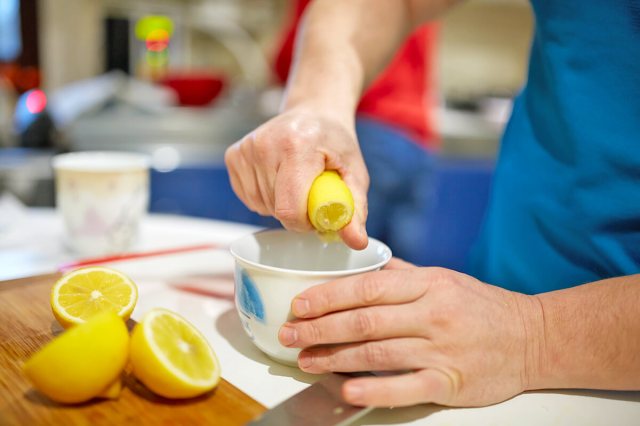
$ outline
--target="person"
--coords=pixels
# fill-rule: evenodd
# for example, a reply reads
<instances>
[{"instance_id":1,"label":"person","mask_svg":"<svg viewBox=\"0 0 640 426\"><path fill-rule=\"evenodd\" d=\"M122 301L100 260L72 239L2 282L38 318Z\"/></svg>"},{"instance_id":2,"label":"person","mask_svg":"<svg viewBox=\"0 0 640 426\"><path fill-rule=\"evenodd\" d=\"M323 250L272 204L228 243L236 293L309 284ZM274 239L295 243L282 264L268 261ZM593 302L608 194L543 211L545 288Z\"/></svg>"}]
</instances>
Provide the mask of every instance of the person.
<instances>
[{"instance_id":1,"label":"person","mask_svg":"<svg viewBox=\"0 0 640 426\"><path fill-rule=\"evenodd\" d=\"M420 26L411 32L387 65L363 92L356 109L355 133L371 179L366 198L370 207L366 223L367 234L386 243L396 255L408 261L425 264L425 257L419 247L429 238L426 219L432 210L433 187L434 155L440 148L440 140L435 123L436 101L435 50L439 27L439 23L430 23ZM301 17L312 0L295 0L289 3L291 12L284 29L274 63L274 73L279 83L285 84L291 69L295 38L300 27Z\"/></svg>"},{"instance_id":2,"label":"person","mask_svg":"<svg viewBox=\"0 0 640 426\"><path fill-rule=\"evenodd\" d=\"M392 376L352 378L343 385L343 396L350 404L372 406L400 406L428 402L454 406L480 406L500 402L529 389L566 388L640 390L640 216L637 200L640 164L640 3L636 0L617 3L531 0L536 20L527 84L517 98L503 139L485 224L474 254L472 276L436 267L418 268L395 258L384 270L327 282L304 291L292 301L292 313L298 318L283 325L278 336L284 346L302 348L297 364L306 372L400 371ZM235 192L251 209L277 217L288 230L303 231L311 229L306 217L306 195L313 179L325 169L338 170L353 192L357 212L349 225L340 232L344 242L357 250L367 246L366 230L368 174L354 133L354 112L361 91L412 28L441 14L456 0L353 1L317 0L308 9L281 113L229 148L225 157Z\"/></svg>"}]
</instances>

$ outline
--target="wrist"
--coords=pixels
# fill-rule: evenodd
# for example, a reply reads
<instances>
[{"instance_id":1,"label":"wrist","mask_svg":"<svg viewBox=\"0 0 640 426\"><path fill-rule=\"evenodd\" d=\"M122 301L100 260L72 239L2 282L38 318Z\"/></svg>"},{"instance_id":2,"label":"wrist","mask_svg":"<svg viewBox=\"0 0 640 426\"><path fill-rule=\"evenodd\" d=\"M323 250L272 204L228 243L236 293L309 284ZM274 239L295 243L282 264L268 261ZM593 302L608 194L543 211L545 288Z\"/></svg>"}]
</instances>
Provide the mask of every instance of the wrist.
<instances>
[{"instance_id":1,"label":"wrist","mask_svg":"<svg viewBox=\"0 0 640 426\"><path fill-rule=\"evenodd\" d=\"M522 331L522 356L523 362L521 378L523 391L548 388L553 387L550 382L549 365L547 352L544 310L542 302L538 296L534 295L520 295L518 302L518 307L521 319Z\"/></svg>"},{"instance_id":2,"label":"wrist","mask_svg":"<svg viewBox=\"0 0 640 426\"><path fill-rule=\"evenodd\" d=\"M304 91L291 91L287 90L287 92L280 107L280 112L285 113L294 111L305 114L325 117L337 121L346 126L354 126L355 122L355 116L357 105L357 101L349 100L339 96L333 97L333 99Z\"/></svg>"},{"instance_id":3,"label":"wrist","mask_svg":"<svg viewBox=\"0 0 640 426\"><path fill-rule=\"evenodd\" d=\"M284 99L280 108L281 112L286 112L294 109L328 117L333 117L342 121L354 121L355 114L361 95L363 83L362 71L353 70L361 70L362 66L353 55L344 55L340 58L329 61L323 58L321 54L311 59L306 59L297 63L287 83Z\"/></svg>"}]
</instances>

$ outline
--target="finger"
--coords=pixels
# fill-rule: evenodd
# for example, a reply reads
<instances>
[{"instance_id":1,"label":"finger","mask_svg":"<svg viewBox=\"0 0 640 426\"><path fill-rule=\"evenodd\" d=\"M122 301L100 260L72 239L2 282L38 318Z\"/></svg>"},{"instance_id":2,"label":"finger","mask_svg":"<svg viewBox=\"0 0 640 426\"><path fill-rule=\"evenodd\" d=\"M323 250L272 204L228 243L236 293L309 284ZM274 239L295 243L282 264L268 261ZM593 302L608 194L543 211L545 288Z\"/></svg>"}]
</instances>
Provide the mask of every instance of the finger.
<instances>
[{"instance_id":1,"label":"finger","mask_svg":"<svg viewBox=\"0 0 640 426\"><path fill-rule=\"evenodd\" d=\"M229 176L231 186L234 192L237 196L247 207L251 209L250 204L250 200L246 197L246 192L242 186L242 183L239 177L238 167L240 166L239 156L241 156L239 148L240 142L236 142L225 151L225 162Z\"/></svg>"},{"instance_id":2,"label":"finger","mask_svg":"<svg viewBox=\"0 0 640 426\"><path fill-rule=\"evenodd\" d=\"M269 215L273 216L275 213L275 198L273 194L273 183L269 181L271 181L270 172L264 169L269 166L264 166L256 171L256 176L259 188L263 202L267 211ZM275 180L275 172L274 175Z\"/></svg>"},{"instance_id":3,"label":"finger","mask_svg":"<svg viewBox=\"0 0 640 426\"><path fill-rule=\"evenodd\" d=\"M354 171L345 171L341 174L346 184L352 192L355 210L351 222L339 232L340 236L345 243L350 247L357 250L361 250L367 247L368 243L368 238L366 228L366 220L368 215L367 194L369 183L368 173L363 164L361 167L354 167Z\"/></svg>"},{"instance_id":4,"label":"finger","mask_svg":"<svg viewBox=\"0 0 640 426\"><path fill-rule=\"evenodd\" d=\"M350 223L338 232L340 237L345 244L351 248L357 250L362 250L366 248L368 244L368 238L365 227L364 223L357 219L355 215Z\"/></svg>"},{"instance_id":5,"label":"finger","mask_svg":"<svg viewBox=\"0 0 640 426\"><path fill-rule=\"evenodd\" d=\"M374 305L407 303L416 300L426 292L428 287L428 272L418 278L414 275L418 268L406 270L385 270L356 275L335 280L309 288L293 299L291 309L294 315L299 318L314 318L328 313L361 307Z\"/></svg>"},{"instance_id":6,"label":"finger","mask_svg":"<svg viewBox=\"0 0 640 426\"><path fill-rule=\"evenodd\" d=\"M276 172L278 166L276 160L273 155L273 149L271 149L269 144L259 144L256 138L256 132L252 132L247 138L251 138L251 152L252 158L255 162L255 169L256 179L262 200L269 215L273 216L275 212L275 203L274 188Z\"/></svg>"},{"instance_id":7,"label":"finger","mask_svg":"<svg viewBox=\"0 0 640 426\"><path fill-rule=\"evenodd\" d=\"M255 184L253 178L254 174L252 166L246 161L245 154L246 149L242 148L245 145L244 140L235 143L225 151L225 162L227 166L232 188L240 200L252 211L257 212L262 204L261 197L259 200L255 194Z\"/></svg>"},{"instance_id":8,"label":"finger","mask_svg":"<svg viewBox=\"0 0 640 426\"><path fill-rule=\"evenodd\" d=\"M251 201L254 211L263 216L269 216L269 211L263 199L262 193L257 177L255 169L251 168L247 173L241 175L240 178L247 193Z\"/></svg>"},{"instance_id":9,"label":"finger","mask_svg":"<svg viewBox=\"0 0 640 426\"><path fill-rule=\"evenodd\" d=\"M344 384L342 389L343 397L349 404L361 406L390 407L406 406L430 402L446 405L451 403L457 387L455 376L442 370L434 368L428 368L414 373L402 374L394 376L351 379Z\"/></svg>"},{"instance_id":10,"label":"finger","mask_svg":"<svg viewBox=\"0 0 640 426\"><path fill-rule=\"evenodd\" d=\"M238 177L245 192L247 198L250 202L253 210L262 215L269 215L268 210L266 207L260 190L255 168L257 163L253 155L252 144L247 140L240 144L240 150L241 154L238 159L241 173L238 173Z\"/></svg>"},{"instance_id":11,"label":"finger","mask_svg":"<svg viewBox=\"0 0 640 426\"><path fill-rule=\"evenodd\" d=\"M413 264L405 261L399 258L393 257L384 268L384 269L389 270L394 270L411 269L417 267Z\"/></svg>"},{"instance_id":12,"label":"finger","mask_svg":"<svg viewBox=\"0 0 640 426\"><path fill-rule=\"evenodd\" d=\"M298 357L298 365L304 371L315 374L330 372L381 371L388 371L411 370L423 368L429 363L429 355L433 350L433 344L425 338L410 337L366 342L335 346L314 347L303 350Z\"/></svg>"},{"instance_id":13,"label":"finger","mask_svg":"<svg viewBox=\"0 0 640 426\"><path fill-rule=\"evenodd\" d=\"M295 231L306 231L312 229L307 214L307 203L309 190L313 181L324 169L324 164L319 156L317 160L307 161L303 164L302 160L294 159L289 159L281 163L280 167L276 176L275 187L275 216L283 225L287 229Z\"/></svg>"},{"instance_id":14,"label":"finger","mask_svg":"<svg viewBox=\"0 0 640 426\"><path fill-rule=\"evenodd\" d=\"M369 341L397 337L420 336L424 334L424 323L414 309L409 309L404 305L387 305L348 310L334 313L310 320L287 322L281 328L278 335L281 344L288 347L295 347L304 348L317 345Z\"/></svg>"}]
</instances>

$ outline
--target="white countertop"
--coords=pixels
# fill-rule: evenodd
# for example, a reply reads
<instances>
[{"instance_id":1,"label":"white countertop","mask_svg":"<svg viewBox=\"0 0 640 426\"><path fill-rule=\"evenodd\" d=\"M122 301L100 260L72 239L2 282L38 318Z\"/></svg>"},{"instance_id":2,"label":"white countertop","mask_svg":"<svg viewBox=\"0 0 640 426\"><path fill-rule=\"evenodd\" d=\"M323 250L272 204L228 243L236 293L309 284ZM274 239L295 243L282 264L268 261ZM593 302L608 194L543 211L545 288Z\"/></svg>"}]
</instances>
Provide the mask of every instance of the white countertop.
<instances>
[{"instance_id":1,"label":"white countertop","mask_svg":"<svg viewBox=\"0 0 640 426\"><path fill-rule=\"evenodd\" d=\"M140 295L133 317L138 318L150 308L159 306L174 310L187 318L206 335L220 359L223 377L247 394L267 407L272 407L313 383L318 377L276 363L261 353L244 334L233 305L233 260L226 250L221 248L115 263L110 266L127 273L139 285ZM481 408L463 409L424 405L409 408L379 409L356 421L356 425L385 425L389 424L434 425L636 425L640 424L640 392L562 391L528 392L498 405ZM51 272L63 263L73 260L74 256L66 251L62 243L62 226L54 211L46 209L26 209L5 203L0 205L0 280ZM255 231L254 227L226 222L162 215L151 215L143 222L141 237L134 251L177 247L203 243L216 243L224 246L244 234Z\"/></svg>"}]
</instances>

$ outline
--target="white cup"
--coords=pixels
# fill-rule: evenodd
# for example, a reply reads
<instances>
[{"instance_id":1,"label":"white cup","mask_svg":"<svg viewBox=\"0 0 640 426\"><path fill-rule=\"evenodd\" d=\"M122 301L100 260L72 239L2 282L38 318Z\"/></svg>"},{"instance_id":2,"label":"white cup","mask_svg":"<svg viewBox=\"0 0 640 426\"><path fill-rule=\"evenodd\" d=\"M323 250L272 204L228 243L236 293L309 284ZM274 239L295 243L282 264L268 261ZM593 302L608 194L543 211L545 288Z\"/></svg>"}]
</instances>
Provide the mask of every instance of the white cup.
<instances>
[{"instance_id":1,"label":"white cup","mask_svg":"<svg viewBox=\"0 0 640 426\"><path fill-rule=\"evenodd\" d=\"M95 152L89 151L57 155L53 158L56 186L56 207L65 224L65 241L67 246L78 255L93 256L122 253L131 247L138 235L139 223L147 211L149 196L149 159L146 155L126 152Z\"/></svg>"},{"instance_id":2,"label":"white cup","mask_svg":"<svg viewBox=\"0 0 640 426\"><path fill-rule=\"evenodd\" d=\"M284 347L278 342L278 332L283 323L294 318L290 310L291 300L304 290L314 285L341 277L380 269L392 258L391 250L384 244L370 237L368 247L361 251L352 250L342 243L325 242L313 233L297 233L284 230L270 230L258 232L244 237L232 243L230 250L235 260L235 302L240 319L247 334L257 347L273 359L284 364L297 366L297 357L300 350Z\"/></svg>"}]
</instances>

